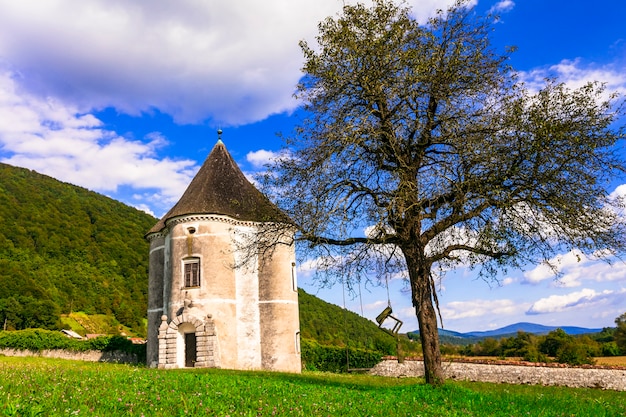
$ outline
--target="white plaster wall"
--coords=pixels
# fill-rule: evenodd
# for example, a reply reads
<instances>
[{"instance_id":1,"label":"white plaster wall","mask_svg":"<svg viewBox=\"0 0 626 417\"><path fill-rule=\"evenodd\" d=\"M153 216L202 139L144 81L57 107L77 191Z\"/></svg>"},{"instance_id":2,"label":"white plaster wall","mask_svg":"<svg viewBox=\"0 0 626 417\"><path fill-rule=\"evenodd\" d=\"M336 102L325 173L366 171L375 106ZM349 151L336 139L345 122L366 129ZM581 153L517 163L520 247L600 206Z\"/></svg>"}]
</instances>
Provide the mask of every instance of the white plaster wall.
<instances>
[{"instance_id":1,"label":"white plaster wall","mask_svg":"<svg viewBox=\"0 0 626 417\"><path fill-rule=\"evenodd\" d=\"M164 247L163 289L163 312L167 313L171 320L171 315L169 312L169 308L171 300L172 277L172 273L171 258L172 257L171 242L172 236L170 232L165 238Z\"/></svg>"},{"instance_id":2,"label":"white plaster wall","mask_svg":"<svg viewBox=\"0 0 626 417\"><path fill-rule=\"evenodd\" d=\"M257 259L250 259L244 266L235 269L236 309L236 324L238 365L239 369L261 369L261 337L259 303L259 288ZM255 232L249 228L239 227L234 234L234 239L247 239ZM235 252L235 264L241 264L244 260L241 253Z\"/></svg>"},{"instance_id":3,"label":"white plaster wall","mask_svg":"<svg viewBox=\"0 0 626 417\"><path fill-rule=\"evenodd\" d=\"M236 250L258 232L254 224L237 222L225 216L209 215L194 215L179 218L168 224L169 232L165 240L163 297L164 311L170 321L175 318L187 301L186 313L190 307L196 317L205 317L210 313L215 326L220 367L231 369L269 369L294 372L300 372L300 356L295 347L295 333L299 331L297 293L294 289L295 273L292 264L296 258L293 247L280 247L261 269L259 258L254 257L242 267L245 255ZM201 288L182 288L182 258L192 256L201 258ZM184 339L182 335L176 361L179 366L184 366ZM193 237L189 239L188 227L194 227Z\"/></svg>"}]
</instances>

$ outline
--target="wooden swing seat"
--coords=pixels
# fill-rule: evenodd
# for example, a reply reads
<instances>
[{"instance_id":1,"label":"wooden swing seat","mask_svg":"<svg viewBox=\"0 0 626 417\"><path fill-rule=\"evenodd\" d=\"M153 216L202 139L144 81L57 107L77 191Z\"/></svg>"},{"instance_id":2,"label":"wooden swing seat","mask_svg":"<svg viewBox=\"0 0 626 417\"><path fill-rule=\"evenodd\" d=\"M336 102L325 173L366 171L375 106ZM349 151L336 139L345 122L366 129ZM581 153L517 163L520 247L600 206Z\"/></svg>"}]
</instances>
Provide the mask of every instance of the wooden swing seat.
<instances>
[{"instance_id":1,"label":"wooden swing seat","mask_svg":"<svg viewBox=\"0 0 626 417\"><path fill-rule=\"evenodd\" d=\"M393 312L391 306L387 306L376 318L379 328L386 331L390 331L393 335L397 336L399 330L403 323L403 322L392 315ZM389 318L395 321L394 325L393 325L392 329L381 328L382 324Z\"/></svg>"}]
</instances>

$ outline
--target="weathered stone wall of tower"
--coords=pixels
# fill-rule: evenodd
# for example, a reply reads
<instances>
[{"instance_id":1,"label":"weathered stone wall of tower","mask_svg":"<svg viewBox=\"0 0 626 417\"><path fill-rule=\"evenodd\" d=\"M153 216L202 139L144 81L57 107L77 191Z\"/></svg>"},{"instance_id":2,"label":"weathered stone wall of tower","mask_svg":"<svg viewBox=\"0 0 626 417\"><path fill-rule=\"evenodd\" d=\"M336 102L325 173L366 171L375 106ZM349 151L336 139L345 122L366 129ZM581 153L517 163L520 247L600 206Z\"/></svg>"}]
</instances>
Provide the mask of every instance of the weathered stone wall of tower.
<instances>
[{"instance_id":1,"label":"weathered stone wall of tower","mask_svg":"<svg viewBox=\"0 0 626 417\"><path fill-rule=\"evenodd\" d=\"M297 285L295 266L295 250L293 245L278 245L270 258L263 260L259 263L259 303L261 330L262 369L292 372L301 372L301 364L299 334L299 315Z\"/></svg>"},{"instance_id":2,"label":"weathered stone wall of tower","mask_svg":"<svg viewBox=\"0 0 626 417\"><path fill-rule=\"evenodd\" d=\"M161 321L161 316L163 313L163 292L165 239L162 234L155 234L150 241L149 264L148 293L147 328L148 333L147 342L147 365L154 365L158 360L158 331Z\"/></svg>"},{"instance_id":3,"label":"weathered stone wall of tower","mask_svg":"<svg viewBox=\"0 0 626 417\"><path fill-rule=\"evenodd\" d=\"M250 360L245 361L240 356L240 351L245 351L249 341L240 341L238 335L238 308L237 281L241 274L234 267L234 257L231 239L233 224L222 216L189 216L170 223L171 235L171 255L172 273L170 299L167 307L168 315L172 319L181 314L185 303L190 303L196 316L206 316L210 314L215 325L220 351L220 367L231 369L253 368ZM183 280L184 259L199 258L201 271L200 276L201 285L197 288L185 288ZM242 367L242 361L249 365ZM250 337L255 337L251 332Z\"/></svg>"},{"instance_id":4,"label":"weathered stone wall of tower","mask_svg":"<svg viewBox=\"0 0 626 417\"><path fill-rule=\"evenodd\" d=\"M256 235L255 223L238 222L226 216L210 215L182 216L167 223L168 234L158 251L154 251L154 262L164 264L162 276L167 277L162 281L164 310L168 323L187 316L205 322L210 320L215 329L217 358L215 362L222 368L235 369L263 369L294 372L300 372L301 366L298 344L299 322L297 291L295 280L295 256L293 246L279 246L272 257L260 262L254 255L246 265L240 265L246 256L239 251L241 243ZM188 259L200 260L200 287L184 287L184 264ZM161 325L160 317L156 317L158 309L155 301L154 321Z\"/></svg>"}]
</instances>

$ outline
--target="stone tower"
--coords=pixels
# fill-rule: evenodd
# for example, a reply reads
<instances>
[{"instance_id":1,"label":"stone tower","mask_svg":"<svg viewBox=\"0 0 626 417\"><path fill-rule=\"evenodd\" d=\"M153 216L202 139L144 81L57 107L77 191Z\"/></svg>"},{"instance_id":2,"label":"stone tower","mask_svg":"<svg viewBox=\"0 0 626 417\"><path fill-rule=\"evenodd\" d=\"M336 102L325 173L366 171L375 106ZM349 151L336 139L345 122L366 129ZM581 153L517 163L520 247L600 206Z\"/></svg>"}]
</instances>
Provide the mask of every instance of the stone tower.
<instances>
[{"instance_id":1,"label":"stone tower","mask_svg":"<svg viewBox=\"0 0 626 417\"><path fill-rule=\"evenodd\" d=\"M162 368L199 367L217 367L231 369L259 369L292 372L300 372L299 317L294 248L291 238L293 232L281 226L282 234L275 237L282 243L275 246L270 256L257 253L242 267L242 259L249 259L249 252L243 252L241 242L249 242L263 225L292 224L290 219L274 205L247 180L219 139L215 146L179 201L145 236L150 243L147 360L149 365Z\"/></svg>"}]
</instances>

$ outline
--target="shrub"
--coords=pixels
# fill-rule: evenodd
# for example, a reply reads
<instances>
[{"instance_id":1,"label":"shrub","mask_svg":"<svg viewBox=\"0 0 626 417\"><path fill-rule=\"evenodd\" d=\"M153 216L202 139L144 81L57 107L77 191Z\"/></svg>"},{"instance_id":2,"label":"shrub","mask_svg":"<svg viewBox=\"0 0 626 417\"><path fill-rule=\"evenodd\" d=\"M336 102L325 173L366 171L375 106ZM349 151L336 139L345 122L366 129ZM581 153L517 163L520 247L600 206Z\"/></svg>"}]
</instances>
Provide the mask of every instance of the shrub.
<instances>
[{"instance_id":1,"label":"shrub","mask_svg":"<svg viewBox=\"0 0 626 417\"><path fill-rule=\"evenodd\" d=\"M68 338L59 332L40 329L27 329L15 331L6 331L0 332L0 348L5 348L23 350L40 351L50 349L65 349L76 350L75 341Z\"/></svg>"},{"instance_id":2,"label":"shrub","mask_svg":"<svg viewBox=\"0 0 626 417\"><path fill-rule=\"evenodd\" d=\"M499 342L493 338L487 338L482 341L478 343L479 347L480 354L478 355L485 356L500 356L502 352L502 349Z\"/></svg>"},{"instance_id":3,"label":"shrub","mask_svg":"<svg viewBox=\"0 0 626 417\"><path fill-rule=\"evenodd\" d=\"M523 361L534 362L539 362L548 363L550 359L546 355L539 351L536 345L528 345L521 352Z\"/></svg>"},{"instance_id":4,"label":"shrub","mask_svg":"<svg viewBox=\"0 0 626 417\"><path fill-rule=\"evenodd\" d=\"M461 350L462 349L458 346L450 344L441 344L440 346L440 350L442 355L448 355L450 356L455 355L459 355Z\"/></svg>"},{"instance_id":5,"label":"shrub","mask_svg":"<svg viewBox=\"0 0 626 417\"><path fill-rule=\"evenodd\" d=\"M557 351L556 358L559 363L564 363L572 365L594 364L595 362L586 346L580 343L574 342L569 343L565 344Z\"/></svg>"},{"instance_id":6,"label":"shrub","mask_svg":"<svg viewBox=\"0 0 626 417\"><path fill-rule=\"evenodd\" d=\"M122 336L115 335L113 336L100 336L89 340L85 342L89 347L88 349L103 351L123 351L127 352L133 345L131 341L126 338Z\"/></svg>"},{"instance_id":7,"label":"shrub","mask_svg":"<svg viewBox=\"0 0 626 417\"><path fill-rule=\"evenodd\" d=\"M129 340L121 336L102 336L84 341L71 339L59 332L40 329L25 329L27 330L9 331L0 331L0 348L23 350L28 350L38 352L45 350L53 350L58 349L72 351L81 351L96 350L106 352L115 351L119 351L136 355L139 362L145 361L146 353L146 345L135 345Z\"/></svg>"},{"instance_id":8,"label":"shrub","mask_svg":"<svg viewBox=\"0 0 626 417\"><path fill-rule=\"evenodd\" d=\"M620 356L621 352L621 351L617 345L614 341L609 342L605 343L602 346L602 356Z\"/></svg>"},{"instance_id":9,"label":"shrub","mask_svg":"<svg viewBox=\"0 0 626 417\"><path fill-rule=\"evenodd\" d=\"M333 346L320 345L316 341L308 339L303 339L301 343L301 354L304 369L311 370L334 372L340 373L348 371L348 357L350 368L370 368L380 362L382 355L378 352L362 349L348 348Z\"/></svg>"}]
</instances>

